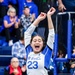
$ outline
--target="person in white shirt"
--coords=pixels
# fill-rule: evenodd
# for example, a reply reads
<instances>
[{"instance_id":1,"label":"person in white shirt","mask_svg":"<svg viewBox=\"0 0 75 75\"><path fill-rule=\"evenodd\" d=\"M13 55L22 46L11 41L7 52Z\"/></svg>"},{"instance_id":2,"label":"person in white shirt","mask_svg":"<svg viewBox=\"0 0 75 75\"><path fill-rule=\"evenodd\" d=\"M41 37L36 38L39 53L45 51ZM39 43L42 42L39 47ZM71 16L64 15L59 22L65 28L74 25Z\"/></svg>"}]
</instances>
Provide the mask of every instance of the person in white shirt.
<instances>
[{"instance_id":1,"label":"person in white shirt","mask_svg":"<svg viewBox=\"0 0 75 75\"><path fill-rule=\"evenodd\" d=\"M50 61L52 54L54 39L54 33L55 35L54 30L53 23L51 17L54 13L55 12L55 8L51 7L49 11L48 10L47 14L42 12L41 13L37 18L32 24L32 25L29 26L31 27L27 27L29 28L25 31L24 38L25 43L26 55L27 60L26 65L27 71L27 75L48 75L48 73L47 69L49 69L50 65L49 66L50 62ZM47 45L44 45L44 40L41 36L37 35L36 35L31 38L31 36L33 33L35 29L39 23L41 21L45 19L46 17L47 15L48 24L49 32L48 36Z\"/></svg>"}]
</instances>

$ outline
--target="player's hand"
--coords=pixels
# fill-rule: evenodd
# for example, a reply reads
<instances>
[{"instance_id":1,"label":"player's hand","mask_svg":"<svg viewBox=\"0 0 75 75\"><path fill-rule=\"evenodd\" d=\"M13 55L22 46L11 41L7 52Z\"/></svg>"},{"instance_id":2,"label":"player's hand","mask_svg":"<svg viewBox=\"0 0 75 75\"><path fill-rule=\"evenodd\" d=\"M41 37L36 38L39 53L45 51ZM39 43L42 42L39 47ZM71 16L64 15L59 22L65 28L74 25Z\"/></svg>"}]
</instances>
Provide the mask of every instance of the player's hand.
<instances>
[{"instance_id":1,"label":"player's hand","mask_svg":"<svg viewBox=\"0 0 75 75\"><path fill-rule=\"evenodd\" d=\"M47 16L50 16L54 14L56 10L54 7L51 7L49 11L47 12Z\"/></svg>"},{"instance_id":2,"label":"player's hand","mask_svg":"<svg viewBox=\"0 0 75 75\"><path fill-rule=\"evenodd\" d=\"M65 9L66 11L66 8L62 3L58 5L58 7L59 11L64 12Z\"/></svg>"},{"instance_id":3,"label":"player's hand","mask_svg":"<svg viewBox=\"0 0 75 75\"><path fill-rule=\"evenodd\" d=\"M41 12L37 19L39 19L41 21L45 19L46 17L46 13Z\"/></svg>"}]
</instances>

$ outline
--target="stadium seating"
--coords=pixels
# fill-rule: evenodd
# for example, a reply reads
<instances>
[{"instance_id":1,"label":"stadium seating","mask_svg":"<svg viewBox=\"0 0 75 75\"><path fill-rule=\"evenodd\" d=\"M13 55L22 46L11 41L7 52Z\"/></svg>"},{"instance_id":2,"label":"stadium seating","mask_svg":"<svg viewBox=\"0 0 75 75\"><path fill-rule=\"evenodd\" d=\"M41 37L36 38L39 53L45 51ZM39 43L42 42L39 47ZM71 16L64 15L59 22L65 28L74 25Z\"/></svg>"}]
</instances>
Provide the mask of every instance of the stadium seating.
<instances>
[{"instance_id":1,"label":"stadium seating","mask_svg":"<svg viewBox=\"0 0 75 75\"><path fill-rule=\"evenodd\" d=\"M12 58L11 51L11 47L7 46L3 47L4 46L0 46L0 75L4 75L4 68L10 64L10 59Z\"/></svg>"}]
</instances>

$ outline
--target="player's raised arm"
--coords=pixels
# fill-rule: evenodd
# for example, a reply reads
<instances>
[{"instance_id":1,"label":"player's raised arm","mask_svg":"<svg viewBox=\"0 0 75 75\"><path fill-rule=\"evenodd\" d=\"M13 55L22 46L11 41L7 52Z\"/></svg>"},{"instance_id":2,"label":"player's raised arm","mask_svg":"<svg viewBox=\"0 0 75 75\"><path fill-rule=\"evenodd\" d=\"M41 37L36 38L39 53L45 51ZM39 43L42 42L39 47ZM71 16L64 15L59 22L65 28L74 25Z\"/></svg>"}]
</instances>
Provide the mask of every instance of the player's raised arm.
<instances>
[{"instance_id":1,"label":"player's raised arm","mask_svg":"<svg viewBox=\"0 0 75 75\"><path fill-rule=\"evenodd\" d=\"M25 31L24 35L25 47L30 44L31 36L35 29L38 25L40 21L44 20L46 17L46 13L41 12L39 16L37 18L32 24L33 25L29 25L31 26Z\"/></svg>"},{"instance_id":2,"label":"player's raised arm","mask_svg":"<svg viewBox=\"0 0 75 75\"><path fill-rule=\"evenodd\" d=\"M53 49L54 37L54 33L55 35L54 30L54 28L53 23L51 17L54 13L56 11L55 8L51 7L49 11L47 13L48 24L49 32L48 36L47 45L52 49Z\"/></svg>"}]
</instances>

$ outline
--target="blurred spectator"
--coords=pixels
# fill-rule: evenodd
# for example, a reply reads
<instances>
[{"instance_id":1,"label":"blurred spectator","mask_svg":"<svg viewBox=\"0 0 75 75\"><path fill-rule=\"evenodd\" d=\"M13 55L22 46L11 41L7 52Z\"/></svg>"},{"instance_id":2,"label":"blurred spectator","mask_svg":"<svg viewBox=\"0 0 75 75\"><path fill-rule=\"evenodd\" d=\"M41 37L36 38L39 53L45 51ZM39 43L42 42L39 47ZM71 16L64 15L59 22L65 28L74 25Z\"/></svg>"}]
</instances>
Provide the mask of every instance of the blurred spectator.
<instances>
[{"instance_id":1,"label":"blurred spectator","mask_svg":"<svg viewBox=\"0 0 75 75\"><path fill-rule=\"evenodd\" d=\"M23 13L24 12L22 12L24 7L24 3L26 3L26 0L17 0L18 4L18 17L20 18Z\"/></svg>"},{"instance_id":2,"label":"blurred spectator","mask_svg":"<svg viewBox=\"0 0 75 75\"><path fill-rule=\"evenodd\" d=\"M19 65L19 60L15 57L14 56L11 60L11 62L9 66L5 68L4 75L25 75L24 70L25 69L21 69Z\"/></svg>"},{"instance_id":3,"label":"blurred spectator","mask_svg":"<svg viewBox=\"0 0 75 75\"><path fill-rule=\"evenodd\" d=\"M37 18L38 14L38 8L36 4L31 0L26 0L26 4L30 9L30 13L35 17L33 18Z\"/></svg>"},{"instance_id":4,"label":"blurred spectator","mask_svg":"<svg viewBox=\"0 0 75 75\"><path fill-rule=\"evenodd\" d=\"M10 2L9 2L9 5L8 5L9 9L10 7L14 7L16 9L16 15L18 15L18 4L17 4L17 0L9 0ZM12 2L12 1L14 1ZM13 3L14 2L14 3Z\"/></svg>"},{"instance_id":5,"label":"blurred spectator","mask_svg":"<svg viewBox=\"0 0 75 75\"><path fill-rule=\"evenodd\" d=\"M30 14L30 10L28 6L25 6L23 12L23 13L20 19L20 23L24 29L25 30L29 27L34 20L33 16Z\"/></svg>"},{"instance_id":6,"label":"blurred spectator","mask_svg":"<svg viewBox=\"0 0 75 75\"><path fill-rule=\"evenodd\" d=\"M70 71L71 75L75 74L75 58L72 58L70 61ZM74 47L73 52L72 54L75 55L75 49Z\"/></svg>"},{"instance_id":7,"label":"blurred spectator","mask_svg":"<svg viewBox=\"0 0 75 75\"><path fill-rule=\"evenodd\" d=\"M24 33L23 29L21 29L20 36L20 40L14 43L12 47L12 55L13 57L17 57L18 58L20 62L20 66L22 67L24 67L22 66L26 64L25 59L26 61L26 54L24 42Z\"/></svg>"},{"instance_id":8,"label":"blurred spectator","mask_svg":"<svg viewBox=\"0 0 75 75\"><path fill-rule=\"evenodd\" d=\"M16 15L16 11L15 8L11 7L12 8L9 8L6 16L4 16L4 21L3 19L4 23L3 25L5 32L7 41L9 42L9 46L13 45L13 40L11 38L11 31L13 34L14 31L13 30L17 31L16 32L16 37L18 41L20 36L19 35L19 30L18 19ZM15 34L14 33L14 35L15 35Z\"/></svg>"},{"instance_id":9,"label":"blurred spectator","mask_svg":"<svg viewBox=\"0 0 75 75\"><path fill-rule=\"evenodd\" d=\"M68 12L75 12L75 0L58 0L58 10L61 12L67 11ZM68 15L63 15L62 18L62 28L61 28L63 31L62 35L63 34L61 37L63 37L63 41L62 41L65 45L66 47L67 45L67 40L66 42L67 38L67 27ZM71 18L73 21L73 19L75 16L73 14ZM63 19L64 19L64 20L63 21Z\"/></svg>"},{"instance_id":10,"label":"blurred spectator","mask_svg":"<svg viewBox=\"0 0 75 75\"><path fill-rule=\"evenodd\" d=\"M58 7L59 11L63 11L61 12L68 11L75 11L75 1L73 0L58 0Z\"/></svg>"},{"instance_id":11,"label":"blurred spectator","mask_svg":"<svg viewBox=\"0 0 75 75\"><path fill-rule=\"evenodd\" d=\"M11 6L11 7L13 6L8 4L11 2L12 4L16 4L16 0L0 0L0 23L2 26L3 20L3 18L6 14L9 6Z\"/></svg>"},{"instance_id":12,"label":"blurred spectator","mask_svg":"<svg viewBox=\"0 0 75 75\"><path fill-rule=\"evenodd\" d=\"M34 3L32 0L18 0L19 12L19 19L23 13L22 11L23 11L24 6L29 6L30 10L30 12L34 17L35 19L38 15L38 8Z\"/></svg>"},{"instance_id":13,"label":"blurred spectator","mask_svg":"<svg viewBox=\"0 0 75 75\"><path fill-rule=\"evenodd\" d=\"M67 70L66 63L62 62L57 62L58 72L59 73L67 73ZM58 54L58 58L63 58L64 56L64 54L62 50L59 50Z\"/></svg>"}]
</instances>

